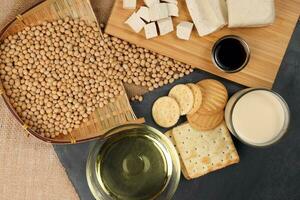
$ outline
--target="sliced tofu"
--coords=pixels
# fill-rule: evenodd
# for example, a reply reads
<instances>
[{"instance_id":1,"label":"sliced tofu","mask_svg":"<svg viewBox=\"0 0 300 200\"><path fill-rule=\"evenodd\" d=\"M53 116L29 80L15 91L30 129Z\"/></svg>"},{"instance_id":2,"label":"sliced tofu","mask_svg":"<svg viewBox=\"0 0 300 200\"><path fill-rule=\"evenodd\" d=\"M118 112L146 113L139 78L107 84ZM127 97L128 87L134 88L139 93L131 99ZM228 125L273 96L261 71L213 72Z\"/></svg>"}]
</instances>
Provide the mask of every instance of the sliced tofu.
<instances>
[{"instance_id":1,"label":"sliced tofu","mask_svg":"<svg viewBox=\"0 0 300 200\"><path fill-rule=\"evenodd\" d=\"M151 21L157 21L161 19L166 18L169 16L168 10L168 6L167 3L158 3L151 5L149 8L149 12Z\"/></svg>"},{"instance_id":2,"label":"sliced tofu","mask_svg":"<svg viewBox=\"0 0 300 200\"><path fill-rule=\"evenodd\" d=\"M226 25L226 23L218 18L215 10L210 1L204 0L186 0L187 6L192 19L194 23L198 33L200 36L204 36L212 33L220 29L224 26Z\"/></svg>"},{"instance_id":3,"label":"sliced tofu","mask_svg":"<svg viewBox=\"0 0 300 200\"><path fill-rule=\"evenodd\" d=\"M139 10L137 11L137 15L141 18L147 22L150 22L150 17L149 8L144 6L141 6Z\"/></svg>"},{"instance_id":4,"label":"sliced tofu","mask_svg":"<svg viewBox=\"0 0 300 200\"><path fill-rule=\"evenodd\" d=\"M172 18L170 17L166 18L165 18L157 21L157 22L159 29L160 35L165 35L173 31L174 30Z\"/></svg>"},{"instance_id":5,"label":"sliced tofu","mask_svg":"<svg viewBox=\"0 0 300 200\"><path fill-rule=\"evenodd\" d=\"M275 19L275 9L274 0L227 0L228 14L228 23L229 27L233 28L234 27L257 27L266 26L271 24L274 23Z\"/></svg>"},{"instance_id":6,"label":"sliced tofu","mask_svg":"<svg viewBox=\"0 0 300 200\"><path fill-rule=\"evenodd\" d=\"M151 22L151 23L145 25L144 28L146 39L150 39L158 36L157 30L155 22Z\"/></svg>"},{"instance_id":7,"label":"sliced tofu","mask_svg":"<svg viewBox=\"0 0 300 200\"><path fill-rule=\"evenodd\" d=\"M149 7L150 7L154 4L157 4L161 2L158 0L144 0L145 5Z\"/></svg>"},{"instance_id":8,"label":"sliced tofu","mask_svg":"<svg viewBox=\"0 0 300 200\"><path fill-rule=\"evenodd\" d=\"M138 15L134 12L127 20L125 23L129 25L136 33L140 32L146 24L145 23Z\"/></svg>"},{"instance_id":9,"label":"sliced tofu","mask_svg":"<svg viewBox=\"0 0 300 200\"><path fill-rule=\"evenodd\" d=\"M172 3L167 3L168 7L168 14L169 16L173 16L178 17L179 15L179 10L177 5Z\"/></svg>"},{"instance_id":10,"label":"sliced tofu","mask_svg":"<svg viewBox=\"0 0 300 200\"><path fill-rule=\"evenodd\" d=\"M179 39L185 40L189 40L192 32L193 27L193 23L185 21L183 21L179 23L176 28L176 34Z\"/></svg>"},{"instance_id":11,"label":"sliced tofu","mask_svg":"<svg viewBox=\"0 0 300 200\"><path fill-rule=\"evenodd\" d=\"M126 9L135 9L136 8L137 0L123 0L123 8Z\"/></svg>"}]
</instances>

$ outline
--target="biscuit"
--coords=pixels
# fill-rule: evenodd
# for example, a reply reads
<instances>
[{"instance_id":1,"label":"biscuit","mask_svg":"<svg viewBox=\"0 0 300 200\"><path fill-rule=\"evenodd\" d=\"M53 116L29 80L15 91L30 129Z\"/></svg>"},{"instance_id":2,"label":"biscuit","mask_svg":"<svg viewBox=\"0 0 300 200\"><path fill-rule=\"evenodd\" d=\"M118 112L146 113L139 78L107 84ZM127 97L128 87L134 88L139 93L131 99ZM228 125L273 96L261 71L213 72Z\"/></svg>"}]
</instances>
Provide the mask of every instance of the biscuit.
<instances>
[{"instance_id":1,"label":"biscuit","mask_svg":"<svg viewBox=\"0 0 300 200\"><path fill-rule=\"evenodd\" d=\"M174 146L176 150L177 151L181 166L181 171L183 175L186 179L190 179L190 177L188 175L184 165L182 161L182 159L179 152L178 151L176 147L176 145L172 134L172 130L170 130L166 132L165 135L166 136L168 137L170 141Z\"/></svg>"},{"instance_id":2,"label":"biscuit","mask_svg":"<svg viewBox=\"0 0 300 200\"><path fill-rule=\"evenodd\" d=\"M190 112L193 107L194 103L194 98L192 90L186 85L180 84L175 86L170 90L169 95L169 96L173 98L178 102L180 109L180 113L181 115L185 115L189 112Z\"/></svg>"},{"instance_id":3,"label":"biscuit","mask_svg":"<svg viewBox=\"0 0 300 200\"><path fill-rule=\"evenodd\" d=\"M224 118L224 112L222 109L220 112L213 114L206 114L197 112L193 114L189 115L187 115L187 119L191 126L195 129L202 131L204 131L212 129L219 125L223 120Z\"/></svg>"},{"instance_id":4,"label":"biscuit","mask_svg":"<svg viewBox=\"0 0 300 200\"><path fill-rule=\"evenodd\" d=\"M180 155L182 163L187 174L186 178L191 179L196 178L204 175L208 173L228 166L239 162L239 157L231 138L230 134L224 122L217 127L209 131L198 131L194 129L188 124L184 124L174 128L172 131L172 135L175 142L177 151Z\"/></svg>"},{"instance_id":5,"label":"biscuit","mask_svg":"<svg viewBox=\"0 0 300 200\"><path fill-rule=\"evenodd\" d=\"M179 119L180 115L180 109L178 104L176 100L170 97L161 97L157 99L153 105L152 110L152 115L154 120L159 126L167 128L175 125Z\"/></svg>"},{"instance_id":6,"label":"biscuit","mask_svg":"<svg viewBox=\"0 0 300 200\"><path fill-rule=\"evenodd\" d=\"M202 93L201 88L196 84L190 83L186 85L192 90L194 97L194 103L192 108L188 114L192 114L196 112L197 112L197 111L200 107L202 103Z\"/></svg>"},{"instance_id":7,"label":"biscuit","mask_svg":"<svg viewBox=\"0 0 300 200\"><path fill-rule=\"evenodd\" d=\"M223 84L216 80L211 79L207 79L201 81L196 84L200 86L201 90L202 88L202 93L203 97L202 104L198 112L208 114L217 113L222 110L223 110L227 102L228 98L228 93L226 88Z\"/></svg>"}]
</instances>

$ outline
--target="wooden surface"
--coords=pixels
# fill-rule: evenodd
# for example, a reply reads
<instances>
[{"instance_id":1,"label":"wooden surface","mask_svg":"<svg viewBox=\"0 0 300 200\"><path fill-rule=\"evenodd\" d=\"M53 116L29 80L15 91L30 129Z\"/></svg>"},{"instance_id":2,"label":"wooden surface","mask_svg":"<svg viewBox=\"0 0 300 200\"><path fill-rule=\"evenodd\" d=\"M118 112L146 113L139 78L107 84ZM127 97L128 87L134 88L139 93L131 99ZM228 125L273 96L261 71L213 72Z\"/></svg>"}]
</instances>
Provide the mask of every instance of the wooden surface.
<instances>
[{"instance_id":1,"label":"wooden surface","mask_svg":"<svg viewBox=\"0 0 300 200\"><path fill-rule=\"evenodd\" d=\"M107 131L119 125L130 123L144 123L143 119L137 119L129 103L129 101L124 89L123 95L117 97L115 102L111 102L102 108L97 108L89 117L89 121L80 125L79 129L75 129L71 134L65 135L61 134L57 137L55 139L44 137L30 129L30 127L24 123L10 103L9 98L6 96L0 80L0 93L10 111L28 132L43 141L51 143L62 144L81 142L104 137ZM93 11L89 0L47 0L19 16L1 32L0 30L0 42L10 35L11 35L23 30L27 26L32 26L37 25L45 21L53 21L68 16L72 18L79 18L84 20L89 23L97 21Z\"/></svg>"},{"instance_id":2,"label":"wooden surface","mask_svg":"<svg viewBox=\"0 0 300 200\"><path fill-rule=\"evenodd\" d=\"M190 64L193 66L241 84L251 87L264 87L271 88L275 79L283 57L294 29L299 17L300 11L300 0L275 0L276 4L276 22L271 26L260 28L254 28L232 29L225 28L217 32L205 37L199 37L194 27L191 39L188 41L177 40L175 31L167 35L149 40L145 39L143 30L138 34L134 33L124 22L133 12L133 10L126 10L122 8L122 0L116 0L111 15L107 24L105 32L128 41L183 62ZM211 62L211 49L215 41L222 36L231 34L237 35L245 39L249 45L251 50L251 57L247 67L240 72L233 74L227 74L218 70ZM181 20L191 20L184 0L178 0L180 10L180 14L179 18L174 18L174 28ZM142 1L138 1L141 6Z\"/></svg>"}]
</instances>

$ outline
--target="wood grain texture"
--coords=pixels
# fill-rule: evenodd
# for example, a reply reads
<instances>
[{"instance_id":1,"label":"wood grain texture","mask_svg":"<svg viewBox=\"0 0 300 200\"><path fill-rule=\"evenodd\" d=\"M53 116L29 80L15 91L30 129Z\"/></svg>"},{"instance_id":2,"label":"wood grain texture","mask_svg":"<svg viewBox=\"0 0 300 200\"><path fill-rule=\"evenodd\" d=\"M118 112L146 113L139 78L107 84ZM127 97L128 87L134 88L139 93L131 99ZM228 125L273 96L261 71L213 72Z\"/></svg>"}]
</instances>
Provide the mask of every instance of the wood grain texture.
<instances>
[{"instance_id":1,"label":"wood grain texture","mask_svg":"<svg viewBox=\"0 0 300 200\"><path fill-rule=\"evenodd\" d=\"M241 28L231 29L225 28L217 32L205 37L199 37L194 27L190 41L184 41L177 39L175 31L167 35L156 38L146 41L143 30L138 34L134 33L124 22L132 14L133 10L126 10L122 8L122 0L116 0L110 17L106 27L105 32L112 35L136 44L156 52L167 56L222 77L250 87L264 87L271 88L275 79L290 39L296 24L299 18L300 10L300 0L275 0L276 4L276 20L274 24L268 27L256 28ZM222 72L215 67L211 61L211 50L213 45L218 39L225 35L237 35L246 40L250 47L251 51L251 57L249 62L245 69L237 73L229 74ZM174 18L174 27L182 20L192 21L184 0L178 0L180 11L180 17ZM143 1L139 1L140 6Z\"/></svg>"},{"instance_id":2,"label":"wood grain texture","mask_svg":"<svg viewBox=\"0 0 300 200\"><path fill-rule=\"evenodd\" d=\"M132 109L124 88L123 89L123 94L116 98L115 102L111 102L102 108L98 108L90 115L88 122L81 124L79 128L74 130L71 134L67 135L60 134L57 138L49 138L41 136L40 134L33 131L29 126L24 123L10 103L9 98L7 97L0 81L0 93L10 111L27 132L33 135L43 141L56 144L65 144L76 143L104 137L107 131L120 125L131 123L143 123L144 119L137 119ZM10 35L11 35L23 30L27 26L32 26L40 24L45 21L54 21L64 17L79 18L84 20L88 23L97 22L89 0L48 0L34 7L22 15L18 15L16 20L9 24L0 32L0 42Z\"/></svg>"}]
</instances>

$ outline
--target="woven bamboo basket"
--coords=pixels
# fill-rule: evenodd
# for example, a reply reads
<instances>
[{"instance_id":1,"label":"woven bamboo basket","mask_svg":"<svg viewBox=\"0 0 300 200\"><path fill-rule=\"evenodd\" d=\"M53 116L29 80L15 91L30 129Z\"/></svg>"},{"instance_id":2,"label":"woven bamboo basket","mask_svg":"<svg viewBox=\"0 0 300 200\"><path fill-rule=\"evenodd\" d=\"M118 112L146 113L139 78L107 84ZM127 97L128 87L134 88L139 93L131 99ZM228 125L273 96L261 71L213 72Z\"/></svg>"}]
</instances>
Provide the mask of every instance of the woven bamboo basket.
<instances>
[{"instance_id":1,"label":"woven bamboo basket","mask_svg":"<svg viewBox=\"0 0 300 200\"><path fill-rule=\"evenodd\" d=\"M10 111L17 120L26 130L30 136L30 134L45 142L57 144L72 144L91 140L95 139L104 138L108 130L124 124L133 123L143 123L145 119L137 119L131 107L126 93L116 98L116 101L108 104L102 108L98 108L90 115L88 122L81 124L80 129L74 129L72 133L65 135L61 134L57 137L55 139L44 137L34 131L27 125L23 122L11 104L0 80L0 93ZM32 26L40 24L45 21L52 21L67 17L84 19L88 23L97 22L96 18L89 0L48 0L37 5L26 12L17 16L15 20L6 26L0 33L0 42L2 42L5 38L22 30L27 26Z\"/></svg>"}]
</instances>

